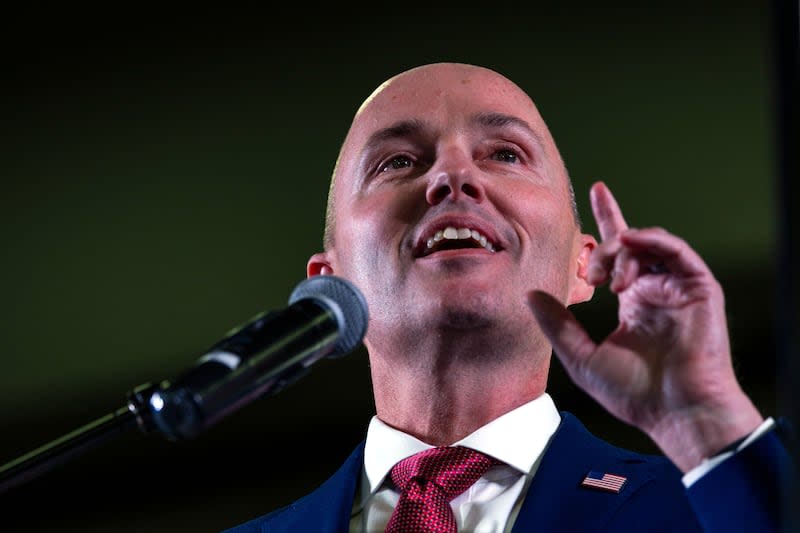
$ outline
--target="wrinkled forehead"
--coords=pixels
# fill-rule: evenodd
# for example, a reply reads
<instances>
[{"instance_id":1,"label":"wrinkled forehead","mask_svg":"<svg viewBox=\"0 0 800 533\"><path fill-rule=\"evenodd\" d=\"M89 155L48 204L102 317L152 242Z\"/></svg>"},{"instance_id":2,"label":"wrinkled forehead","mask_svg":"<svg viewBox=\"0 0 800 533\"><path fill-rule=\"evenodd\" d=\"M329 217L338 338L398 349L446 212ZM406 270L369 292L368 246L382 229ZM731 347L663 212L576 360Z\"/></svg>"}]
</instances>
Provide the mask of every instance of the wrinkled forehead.
<instances>
[{"instance_id":1,"label":"wrinkled forehead","mask_svg":"<svg viewBox=\"0 0 800 533\"><path fill-rule=\"evenodd\" d=\"M392 78L377 88L364 102L356 114L342 148L337 166L337 177L351 173L365 145L374 133L404 121L423 121L439 131L455 130L464 126L473 117L480 114L501 114L517 118L525 122L535 131L548 155L557 156L552 138L538 110L530 97L515 84L498 73L484 68L458 65L440 65L414 69Z\"/></svg>"}]
</instances>

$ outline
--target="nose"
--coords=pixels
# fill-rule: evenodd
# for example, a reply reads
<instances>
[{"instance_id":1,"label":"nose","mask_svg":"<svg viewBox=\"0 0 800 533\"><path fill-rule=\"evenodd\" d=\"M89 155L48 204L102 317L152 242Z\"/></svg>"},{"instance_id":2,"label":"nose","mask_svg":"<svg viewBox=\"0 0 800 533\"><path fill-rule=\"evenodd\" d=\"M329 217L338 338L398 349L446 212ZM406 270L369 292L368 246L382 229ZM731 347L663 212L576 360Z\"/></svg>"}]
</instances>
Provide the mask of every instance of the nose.
<instances>
[{"instance_id":1,"label":"nose","mask_svg":"<svg viewBox=\"0 0 800 533\"><path fill-rule=\"evenodd\" d=\"M429 172L431 176L426 192L426 200L431 205L436 205L448 198L453 201L470 198L479 203L485 198L485 191L478 175L479 170L475 165L470 155L457 148L451 148L441 155L439 159Z\"/></svg>"}]
</instances>

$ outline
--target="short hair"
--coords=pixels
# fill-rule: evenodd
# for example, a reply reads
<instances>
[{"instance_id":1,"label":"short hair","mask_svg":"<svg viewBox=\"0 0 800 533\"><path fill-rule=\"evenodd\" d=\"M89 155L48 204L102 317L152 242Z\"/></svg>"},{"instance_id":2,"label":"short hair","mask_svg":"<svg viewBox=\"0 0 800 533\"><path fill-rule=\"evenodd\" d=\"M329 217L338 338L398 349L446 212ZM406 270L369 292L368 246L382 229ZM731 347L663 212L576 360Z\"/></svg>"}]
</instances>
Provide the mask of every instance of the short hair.
<instances>
[{"instance_id":1,"label":"short hair","mask_svg":"<svg viewBox=\"0 0 800 533\"><path fill-rule=\"evenodd\" d=\"M324 227L323 240L323 249L327 251L334 246L334 226L335 222L334 218L335 207L334 192L336 177L336 171L334 170L331 177L327 198Z\"/></svg>"}]
</instances>

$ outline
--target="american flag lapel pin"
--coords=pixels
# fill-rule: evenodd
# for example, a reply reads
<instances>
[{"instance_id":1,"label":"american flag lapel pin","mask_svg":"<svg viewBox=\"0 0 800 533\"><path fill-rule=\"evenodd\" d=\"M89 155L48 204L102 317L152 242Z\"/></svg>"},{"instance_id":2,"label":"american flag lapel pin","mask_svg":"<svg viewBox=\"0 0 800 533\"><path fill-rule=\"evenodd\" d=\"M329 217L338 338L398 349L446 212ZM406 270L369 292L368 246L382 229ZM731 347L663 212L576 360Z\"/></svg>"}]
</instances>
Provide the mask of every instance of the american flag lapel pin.
<instances>
[{"instance_id":1,"label":"american flag lapel pin","mask_svg":"<svg viewBox=\"0 0 800 533\"><path fill-rule=\"evenodd\" d=\"M625 476L603 472L594 471L590 471L584 478L581 483L582 487L592 488L615 493L619 493L624 486L627 480Z\"/></svg>"}]
</instances>

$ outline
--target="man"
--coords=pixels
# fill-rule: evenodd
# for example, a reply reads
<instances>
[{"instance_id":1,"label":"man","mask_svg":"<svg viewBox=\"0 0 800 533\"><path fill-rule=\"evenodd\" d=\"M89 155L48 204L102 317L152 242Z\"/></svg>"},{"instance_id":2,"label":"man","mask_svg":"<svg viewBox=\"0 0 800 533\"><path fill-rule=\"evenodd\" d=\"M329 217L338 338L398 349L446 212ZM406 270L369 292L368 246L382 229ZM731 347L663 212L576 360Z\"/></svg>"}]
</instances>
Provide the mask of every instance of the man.
<instances>
[{"instance_id":1,"label":"man","mask_svg":"<svg viewBox=\"0 0 800 533\"><path fill-rule=\"evenodd\" d=\"M741 389L732 369L722 290L700 257L684 241L659 228L629 229L609 189L601 182L591 188L591 203L602 241L581 232L569 177L553 138L533 102L522 89L493 70L465 64L439 63L413 68L386 81L369 96L357 112L339 154L330 188L324 251L309 258L307 275L339 275L363 290L371 316L364 342L369 355L376 410L365 440L333 477L310 495L285 508L243 524L234 531L384 531L404 494L391 472L394 463L427 449L457 445L478 450L495 461L472 488L449 502L459 531L692 531L750 520L758 531L776 527L776 472L789 461L772 428ZM618 449L591 436L571 414L558 411L546 388L551 352L555 350L572 378L611 413L647 433L669 460ZM594 344L566 307L590 299L596 286L608 282L619 298L619 327L600 344ZM747 453L769 486L745 478ZM595 481L610 473L610 486Z\"/></svg>"}]
</instances>

